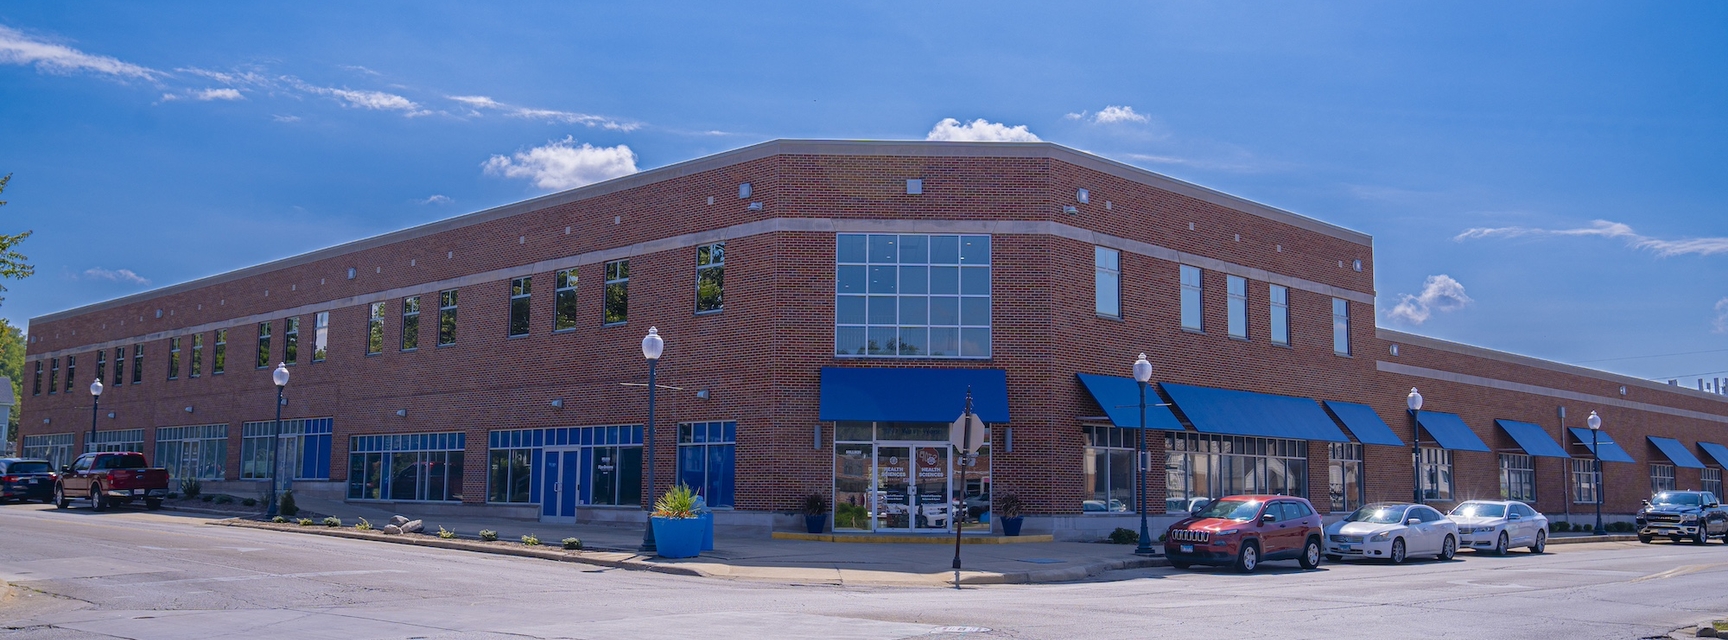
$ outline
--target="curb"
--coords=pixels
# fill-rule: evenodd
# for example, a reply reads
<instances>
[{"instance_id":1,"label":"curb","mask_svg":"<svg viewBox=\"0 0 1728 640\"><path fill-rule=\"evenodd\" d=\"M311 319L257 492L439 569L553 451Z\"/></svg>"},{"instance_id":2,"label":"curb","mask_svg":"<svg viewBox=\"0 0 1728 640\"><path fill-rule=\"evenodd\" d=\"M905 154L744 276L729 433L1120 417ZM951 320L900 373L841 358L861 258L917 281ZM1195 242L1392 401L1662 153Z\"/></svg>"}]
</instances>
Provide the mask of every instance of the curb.
<instances>
[{"instance_id":1,"label":"curb","mask_svg":"<svg viewBox=\"0 0 1728 640\"><path fill-rule=\"evenodd\" d=\"M1551 537L1547 539L1547 544L1551 545L1560 544L1577 544L1603 542L1635 542L1639 538L1634 534L1613 534L1600 536L1577 536Z\"/></svg>"},{"instance_id":2,"label":"curb","mask_svg":"<svg viewBox=\"0 0 1728 640\"><path fill-rule=\"evenodd\" d=\"M863 533L857 534L815 534L796 532L775 531L771 533L771 539L846 543L866 543L951 544L955 541L952 536L908 535L883 535ZM1054 542L1053 534L1010 537L1004 536L961 536L961 544L1006 544Z\"/></svg>"},{"instance_id":3,"label":"curb","mask_svg":"<svg viewBox=\"0 0 1728 640\"><path fill-rule=\"evenodd\" d=\"M1098 562L1076 567L1023 572L1001 573L982 573L969 576L962 575L961 585L1016 584L1071 582L1095 576L1109 571L1169 566L1168 561L1162 558L1146 558L1134 557Z\"/></svg>"}]
</instances>

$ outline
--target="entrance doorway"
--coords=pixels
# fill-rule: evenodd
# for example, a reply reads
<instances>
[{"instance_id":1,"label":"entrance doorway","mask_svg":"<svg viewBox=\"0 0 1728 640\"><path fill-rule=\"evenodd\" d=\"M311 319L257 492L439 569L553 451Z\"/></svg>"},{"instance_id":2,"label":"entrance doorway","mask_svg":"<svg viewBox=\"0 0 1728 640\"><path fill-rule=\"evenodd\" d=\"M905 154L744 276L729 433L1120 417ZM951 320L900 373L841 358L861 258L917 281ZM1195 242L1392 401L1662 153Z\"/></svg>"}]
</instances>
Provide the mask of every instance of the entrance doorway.
<instances>
[{"instance_id":1,"label":"entrance doorway","mask_svg":"<svg viewBox=\"0 0 1728 640\"><path fill-rule=\"evenodd\" d=\"M965 507L964 530L985 533L990 530L991 460L989 444L984 445L976 456L964 461L955 456L953 447L947 440L950 425L943 423L899 423L837 422L834 456L833 530L837 532L952 533L960 504Z\"/></svg>"},{"instance_id":2,"label":"entrance doorway","mask_svg":"<svg viewBox=\"0 0 1728 640\"><path fill-rule=\"evenodd\" d=\"M949 443L944 442L909 442L905 443L878 443L876 450L876 514L875 531L950 531L951 513L949 480L951 476Z\"/></svg>"},{"instance_id":3,"label":"entrance doorway","mask_svg":"<svg viewBox=\"0 0 1728 640\"><path fill-rule=\"evenodd\" d=\"M581 449L577 448L559 449L547 448L544 453L543 466L545 470L542 479L544 483L541 520L549 522L565 522L574 523L580 487Z\"/></svg>"}]
</instances>

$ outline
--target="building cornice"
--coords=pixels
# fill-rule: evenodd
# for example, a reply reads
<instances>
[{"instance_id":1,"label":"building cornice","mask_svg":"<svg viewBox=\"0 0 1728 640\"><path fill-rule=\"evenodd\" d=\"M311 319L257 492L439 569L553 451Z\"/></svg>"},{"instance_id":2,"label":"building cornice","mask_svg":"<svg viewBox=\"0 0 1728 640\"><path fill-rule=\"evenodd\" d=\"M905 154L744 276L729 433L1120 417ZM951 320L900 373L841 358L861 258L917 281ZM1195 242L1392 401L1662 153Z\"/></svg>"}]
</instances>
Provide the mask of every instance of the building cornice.
<instances>
[{"instance_id":1,"label":"building cornice","mask_svg":"<svg viewBox=\"0 0 1728 640\"><path fill-rule=\"evenodd\" d=\"M1659 391L1679 393L1686 396L1728 402L1728 397L1711 393L1634 377L1507 352L1460 343L1384 328L1377 328L1376 335L1381 340L1473 357L1493 360L1572 375L1597 379L1627 386Z\"/></svg>"}]
</instances>

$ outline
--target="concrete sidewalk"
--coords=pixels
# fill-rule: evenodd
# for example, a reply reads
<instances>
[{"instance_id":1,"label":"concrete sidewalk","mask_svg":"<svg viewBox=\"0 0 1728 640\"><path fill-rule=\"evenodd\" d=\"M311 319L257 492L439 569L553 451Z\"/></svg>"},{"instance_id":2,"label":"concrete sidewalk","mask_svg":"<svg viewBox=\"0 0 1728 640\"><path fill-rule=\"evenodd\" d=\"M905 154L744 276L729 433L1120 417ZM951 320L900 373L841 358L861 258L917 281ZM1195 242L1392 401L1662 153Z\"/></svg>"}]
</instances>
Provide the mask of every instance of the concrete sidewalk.
<instances>
[{"instance_id":1,"label":"concrete sidewalk","mask_svg":"<svg viewBox=\"0 0 1728 640\"><path fill-rule=\"evenodd\" d=\"M426 534L436 534L440 526L455 532L464 540L476 540L480 529L494 530L505 545L450 545L434 536L386 536L356 532L352 528L362 517L381 529L396 513L366 505L308 497L296 501L305 510L341 517L345 526L338 532L322 527L289 527L289 531L374 539L498 552L500 548L537 552L512 554L554 557L621 568L671 572L708 577L767 580L775 582L850 585L938 586L952 583L953 538L944 536L929 543L890 543L870 544L774 539L759 534L735 535L717 531L714 550L692 559L674 560L637 554L643 533L641 525L552 524L529 520L467 518L417 514L407 507L399 515L424 521ZM1166 565L1162 557L1135 557L1132 546L1096 543L1038 542L1017 544L966 544L962 550L962 584L1040 583L1080 580L1115 570ZM566 536L582 539L585 551L570 557L557 546ZM523 534L533 534L542 541L543 548L527 548L517 542Z\"/></svg>"}]
</instances>

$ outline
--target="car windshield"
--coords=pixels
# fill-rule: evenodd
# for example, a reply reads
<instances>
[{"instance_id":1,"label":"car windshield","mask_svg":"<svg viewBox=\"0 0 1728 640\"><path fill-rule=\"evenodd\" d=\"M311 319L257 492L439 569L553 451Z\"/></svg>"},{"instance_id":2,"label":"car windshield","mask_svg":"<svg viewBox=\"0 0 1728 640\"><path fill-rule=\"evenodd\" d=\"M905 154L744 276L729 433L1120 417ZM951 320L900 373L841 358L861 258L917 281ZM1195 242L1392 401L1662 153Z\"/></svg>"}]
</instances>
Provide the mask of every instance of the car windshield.
<instances>
[{"instance_id":1,"label":"car windshield","mask_svg":"<svg viewBox=\"0 0 1728 640\"><path fill-rule=\"evenodd\" d=\"M1501 504L1467 502L1457 506L1451 511L1450 515L1469 518L1501 518L1506 516L1506 506Z\"/></svg>"},{"instance_id":2,"label":"car windshield","mask_svg":"<svg viewBox=\"0 0 1728 640\"><path fill-rule=\"evenodd\" d=\"M130 469L145 468L145 463L142 456L130 455L122 455L118 456L110 456L101 461L99 468L104 469Z\"/></svg>"},{"instance_id":3,"label":"car windshield","mask_svg":"<svg viewBox=\"0 0 1728 640\"><path fill-rule=\"evenodd\" d=\"M1199 518L1245 521L1253 520L1258 512L1262 503L1258 501L1230 500L1220 500L1210 504L1204 509L1194 515Z\"/></svg>"},{"instance_id":4,"label":"car windshield","mask_svg":"<svg viewBox=\"0 0 1728 640\"><path fill-rule=\"evenodd\" d=\"M1401 506L1368 506L1359 509L1348 516L1344 521L1349 522L1363 522L1375 524L1387 524L1400 523L1407 507Z\"/></svg>"},{"instance_id":5,"label":"car windshield","mask_svg":"<svg viewBox=\"0 0 1728 640\"><path fill-rule=\"evenodd\" d=\"M1696 506L1701 504L1701 500L1699 494L1687 493L1671 493L1665 492L1658 494L1651 500L1652 504L1664 504L1688 506Z\"/></svg>"},{"instance_id":6,"label":"car windshield","mask_svg":"<svg viewBox=\"0 0 1728 640\"><path fill-rule=\"evenodd\" d=\"M14 462L7 467L7 472L13 474L22 474L47 473L51 471L49 464L47 462L33 461Z\"/></svg>"}]
</instances>

